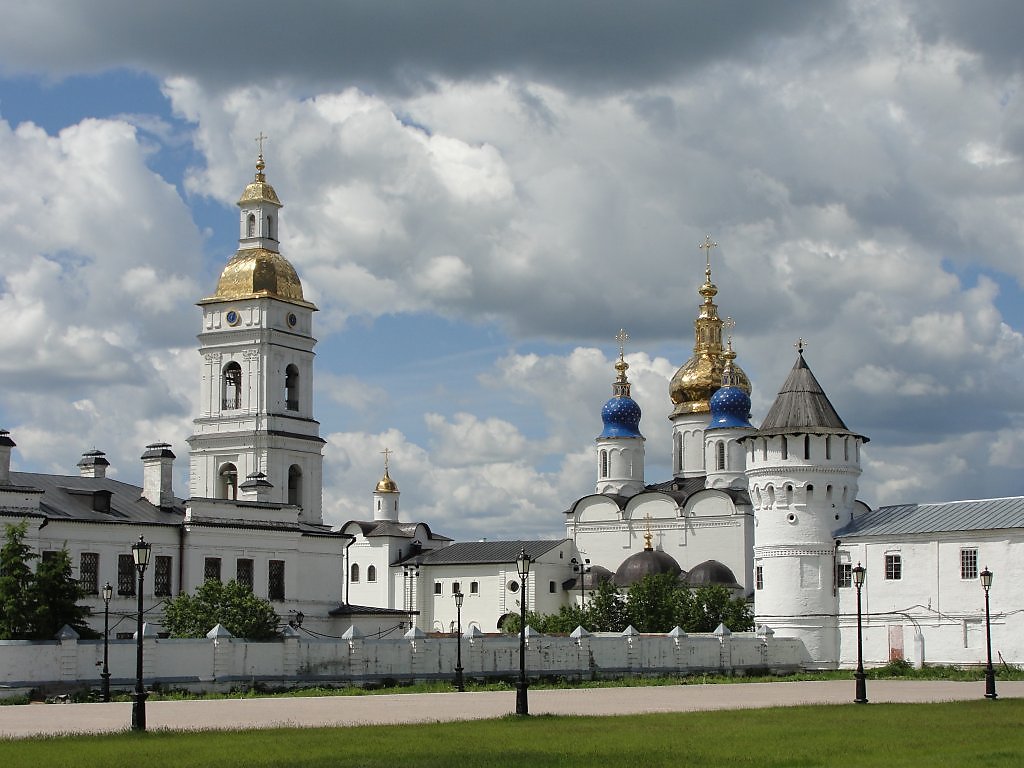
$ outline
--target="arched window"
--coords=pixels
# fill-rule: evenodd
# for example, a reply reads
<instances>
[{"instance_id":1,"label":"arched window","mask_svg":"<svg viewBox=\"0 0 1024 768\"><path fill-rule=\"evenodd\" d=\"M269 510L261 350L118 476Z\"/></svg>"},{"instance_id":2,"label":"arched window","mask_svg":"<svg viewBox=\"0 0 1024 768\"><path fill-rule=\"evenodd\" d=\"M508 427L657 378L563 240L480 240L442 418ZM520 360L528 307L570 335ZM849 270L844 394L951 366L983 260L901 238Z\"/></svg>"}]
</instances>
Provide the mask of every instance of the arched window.
<instances>
[{"instance_id":1,"label":"arched window","mask_svg":"<svg viewBox=\"0 0 1024 768\"><path fill-rule=\"evenodd\" d=\"M827 434L825 442L825 456L826 460L831 460L831 436Z\"/></svg>"},{"instance_id":2,"label":"arched window","mask_svg":"<svg viewBox=\"0 0 1024 768\"><path fill-rule=\"evenodd\" d=\"M718 441L716 445L716 469L719 471L724 471L726 467L726 447L724 441Z\"/></svg>"},{"instance_id":3,"label":"arched window","mask_svg":"<svg viewBox=\"0 0 1024 768\"><path fill-rule=\"evenodd\" d=\"M849 462L849 437L845 437L843 442L844 448L844 460Z\"/></svg>"},{"instance_id":4,"label":"arched window","mask_svg":"<svg viewBox=\"0 0 1024 768\"><path fill-rule=\"evenodd\" d=\"M605 479L608 475L608 455L607 451L602 449L600 452L600 477Z\"/></svg>"},{"instance_id":5,"label":"arched window","mask_svg":"<svg viewBox=\"0 0 1024 768\"><path fill-rule=\"evenodd\" d=\"M247 219L246 236L250 238L256 236L256 220L254 214L250 214Z\"/></svg>"},{"instance_id":6,"label":"arched window","mask_svg":"<svg viewBox=\"0 0 1024 768\"><path fill-rule=\"evenodd\" d=\"M762 440L762 461L766 461L768 457L768 442L767 438Z\"/></svg>"},{"instance_id":7,"label":"arched window","mask_svg":"<svg viewBox=\"0 0 1024 768\"><path fill-rule=\"evenodd\" d=\"M224 499L237 500L237 469L235 465L231 463L227 463L221 467L218 474L219 478L219 482L218 497Z\"/></svg>"},{"instance_id":8,"label":"arched window","mask_svg":"<svg viewBox=\"0 0 1024 768\"><path fill-rule=\"evenodd\" d=\"M285 391L286 409L291 411L295 411L299 410L299 393L298 389L299 383L299 369L293 364L289 364L286 369L285 384L286 393Z\"/></svg>"},{"instance_id":9,"label":"arched window","mask_svg":"<svg viewBox=\"0 0 1024 768\"><path fill-rule=\"evenodd\" d=\"M293 465L289 467L288 476L288 501L289 505L302 506L302 473L301 468L297 465Z\"/></svg>"},{"instance_id":10,"label":"arched window","mask_svg":"<svg viewBox=\"0 0 1024 768\"><path fill-rule=\"evenodd\" d=\"M676 431L674 442L674 448L673 452L674 456L675 471L677 472L682 469L682 434Z\"/></svg>"},{"instance_id":11,"label":"arched window","mask_svg":"<svg viewBox=\"0 0 1024 768\"><path fill-rule=\"evenodd\" d=\"M367 567L367 578L368 582L376 582L376 568L373 564Z\"/></svg>"},{"instance_id":12,"label":"arched window","mask_svg":"<svg viewBox=\"0 0 1024 768\"><path fill-rule=\"evenodd\" d=\"M787 506L792 504L793 500L793 488L792 484L785 484L785 494L786 502Z\"/></svg>"},{"instance_id":13,"label":"arched window","mask_svg":"<svg viewBox=\"0 0 1024 768\"><path fill-rule=\"evenodd\" d=\"M270 239L276 239L273 228L273 220L272 216L268 215L266 221L266 237Z\"/></svg>"},{"instance_id":14,"label":"arched window","mask_svg":"<svg viewBox=\"0 0 1024 768\"><path fill-rule=\"evenodd\" d=\"M810 435L805 435L804 442L804 459L808 461L811 457L810 453L811 449L811 442Z\"/></svg>"},{"instance_id":15,"label":"arched window","mask_svg":"<svg viewBox=\"0 0 1024 768\"><path fill-rule=\"evenodd\" d=\"M781 436L781 458L784 460L788 459L788 440L786 436Z\"/></svg>"},{"instance_id":16,"label":"arched window","mask_svg":"<svg viewBox=\"0 0 1024 768\"><path fill-rule=\"evenodd\" d=\"M242 373L240 365L236 362L230 362L223 368L222 389L222 409L239 409L241 406L241 383Z\"/></svg>"},{"instance_id":17,"label":"arched window","mask_svg":"<svg viewBox=\"0 0 1024 768\"><path fill-rule=\"evenodd\" d=\"M813 485L809 484L806 487L806 503L809 507L813 500L813 495L814 489Z\"/></svg>"},{"instance_id":18,"label":"arched window","mask_svg":"<svg viewBox=\"0 0 1024 768\"><path fill-rule=\"evenodd\" d=\"M353 563L350 568L350 583L358 583L360 576L360 572L358 564Z\"/></svg>"}]
</instances>

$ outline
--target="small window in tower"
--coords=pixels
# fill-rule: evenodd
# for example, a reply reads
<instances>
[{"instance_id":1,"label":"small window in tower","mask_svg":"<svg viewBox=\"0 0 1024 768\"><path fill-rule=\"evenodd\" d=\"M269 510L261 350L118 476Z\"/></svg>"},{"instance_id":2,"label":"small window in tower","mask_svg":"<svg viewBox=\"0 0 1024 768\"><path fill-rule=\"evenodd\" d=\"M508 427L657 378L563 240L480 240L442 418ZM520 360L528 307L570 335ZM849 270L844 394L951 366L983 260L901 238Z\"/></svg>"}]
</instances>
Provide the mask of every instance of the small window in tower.
<instances>
[{"instance_id":1,"label":"small window in tower","mask_svg":"<svg viewBox=\"0 0 1024 768\"><path fill-rule=\"evenodd\" d=\"M360 570L358 564L353 563L350 568L350 583L358 583L360 580Z\"/></svg>"},{"instance_id":2,"label":"small window in tower","mask_svg":"<svg viewBox=\"0 0 1024 768\"><path fill-rule=\"evenodd\" d=\"M805 502L808 506L812 503L813 499L814 487L811 483L806 486L806 494Z\"/></svg>"},{"instance_id":3,"label":"small window in tower","mask_svg":"<svg viewBox=\"0 0 1024 768\"><path fill-rule=\"evenodd\" d=\"M716 445L716 469L723 472L726 468L726 447L724 441L719 441Z\"/></svg>"},{"instance_id":4,"label":"small window in tower","mask_svg":"<svg viewBox=\"0 0 1024 768\"><path fill-rule=\"evenodd\" d=\"M375 565L370 565L367 569L367 581L372 583L377 581L377 573Z\"/></svg>"},{"instance_id":5,"label":"small window in tower","mask_svg":"<svg viewBox=\"0 0 1024 768\"><path fill-rule=\"evenodd\" d=\"M295 411L299 410L299 370L293 363L286 367L285 390L286 410Z\"/></svg>"},{"instance_id":6,"label":"small window in tower","mask_svg":"<svg viewBox=\"0 0 1024 768\"><path fill-rule=\"evenodd\" d=\"M674 436L673 456L674 460L675 470L677 472L681 470L682 466L682 435L678 431Z\"/></svg>"},{"instance_id":7,"label":"small window in tower","mask_svg":"<svg viewBox=\"0 0 1024 768\"><path fill-rule=\"evenodd\" d=\"M762 461L766 461L768 457L768 443L767 438L762 440Z\"/></svg>"},{"instance_id":8,"label":"small window in tower","mask_svg":"<svg viewBox=\"0 0 1024 768\"><path fill-rule=\"evenodd\" d=\"M380 499L377 499L377 502L376 507L379 512L382 508L382 503Z\"/></svg>"},{"instance_id":9,"label":"small window in tower","mask_svg":"<svg viewBox=\"0 0 1024 768\"><path fill-rule=\"evenodd\" d=\"M609 470L608 467L608 455L607 451L602 449L600 452L600 478L607 478Z\"/></svg>"},{"instance_id":10,"label":"small window in tower","mask_svg":"<svg viewBox=\"0 0 1024 768\"><path fill-rule=\"evenodd\" d=\"M242 373L240 365L236 362L230 362L223 368L222 401L222 408L231 410L241 408L241 393Z\"/></svg>"},{"instance_id":11,"label":"small window in tower","mask_svg":"<svg viewBox=\"0 0 1024 768\"><path fill-rule=\"evenodd\" d=\"M297 465L293 465L289 468L288 477L288 501L289 505L302 506L302 473L301 468Z\"/></svg>"},{"instance_id":12,"label":"small window in tower","mask_svg":"<svg viewBox=\"0 0 1024 768\"><path fill-rule=\"evenodd\" d=\"M844 460L849 461L849 437L845 438L844 439L843 443L844 447Z\"/></svg>"},{"instance_id":13,"label":"small window in tower","mask_svg":"<svg viewBox=\"0 0 1024 768\"><path fill-rule=\"evenodd\" d=\"M758 590L762 590L764 586L763 573L763 566L759 565L755 567L755 588Z\"/></svg>"},{"instance_id":14,"label":"small window in tower","mask_svg":"<svg viewBox=\"0 0 1024 768\"><path fill-rule=\"evenodd\" d=\"M826 460L831 460L831 436L827 435L825 439L825 456Z\"/></svg>"},{"instance_id":15,"label":"small window in tower","mask_svg":"<svg viewBox=\"0 0 1024 768\"><path fill-rule=\"evenodd\" d=\"M222 466L219 472L219 498L233 500L237 500L237 469L233 463L227 463Z\"/></svg>"},{"instance_id":16,"label":"small window in tower","mask_svg":"<svg viewBox=\"0 0 1024 768\"><path fill-rule=\"evenodd\" d=\"M805 435L804 442L804 460L810 460L811 456L811 444L810 435Z\"/></svg>"},{"instance_id":17,"label":"small window in tower","mask_svg":"<svg viewBox=\"0 0 1024 768\"><path fill-rule=\"evenodd\" d=\"M268 214L266 221L267 228L266 229L266 237L270 239L276 239L273 227L273 217Z\"/></svg>"},{"instance_id":18,"label":"small window in tower","mask_svg":"<svg viewBox=\"0 0 1024 768\"><path fill-rule=\"evenodd\" d=\"M246 237L250 238L256 236L256 220L254 214L249 214L247 220Z\"/></svg>"},{"instance_id":19,"label":"small window in tower","mask_svg":"<svg viewBox=\"0 0 1024 768\"><path fill-rule=\"evenodd\" d=\"M788 459L788 440L786 436L781 436L781 458L784 460Z\"/></svg>"}]
</instances>

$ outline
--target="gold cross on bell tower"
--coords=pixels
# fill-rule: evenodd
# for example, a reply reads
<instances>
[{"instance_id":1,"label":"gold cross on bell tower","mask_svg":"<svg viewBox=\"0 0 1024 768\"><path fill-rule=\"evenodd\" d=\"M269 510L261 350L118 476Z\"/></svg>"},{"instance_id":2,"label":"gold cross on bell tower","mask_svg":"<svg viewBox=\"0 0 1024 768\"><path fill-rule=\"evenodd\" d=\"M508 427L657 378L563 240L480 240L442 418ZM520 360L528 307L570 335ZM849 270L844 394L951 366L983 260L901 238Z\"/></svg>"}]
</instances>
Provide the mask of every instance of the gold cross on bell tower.
<instances>
[{"instance_id":1,"label":"gold cross on bell tower","mask_svg":"<svg viewBox=\"0 0 1024 768\"><path fill-rule=\"evenodd\" d=\"M712 241L709 234L707 234L704 241L698 245L699 249L704 250L706 254L706 268L709 273L710 271L710 257L711 249L718 246L717 242Z\"/></svg>"},{"instance_id":2,"label":"gold cross on bell tower","mask_svg":"<svg viewBox=\"0 0 1024 768\"><path fill-rule=\"evenodd\" d=\"M259 153L262 158L263 152L263 142L269 138L260 131L260 133L254 140L258 143L259 147Z\"/></svg>"},{"instance_id":3,"label":"gold cross on bell tower","mask_svg":"<svg viewBox=\"0 0 1024 768\"><path fill-rule=\"evenodd\" d=\"M379 453L384 454L385 462L385 473L387 473L389 468L389 457L393 452L392 450L387 447Z\"/></svg>"},{"instance_id":4,"label":"gold cross on bell tower","mask_svg":"<svg viewBox=\"0 0 1024 768\"><path fill-rule=\"evenodd\" d=\"M630 338L628 333L624 329L620 329L615 338L616 341L619 347L620 359L624 357L624 345Z\"/></svg>"},{"instance_id":5,"label":"gold cross on bell tower","mask_svg":"<svg viewBox=\"0 0 1024 768\"><path fill-rule=\"evenodd\" d=\"M797 349L799 354L802 355L804 350L808 345L808 344L801 336L793 346Z\"/></svg>"}]
</instances>

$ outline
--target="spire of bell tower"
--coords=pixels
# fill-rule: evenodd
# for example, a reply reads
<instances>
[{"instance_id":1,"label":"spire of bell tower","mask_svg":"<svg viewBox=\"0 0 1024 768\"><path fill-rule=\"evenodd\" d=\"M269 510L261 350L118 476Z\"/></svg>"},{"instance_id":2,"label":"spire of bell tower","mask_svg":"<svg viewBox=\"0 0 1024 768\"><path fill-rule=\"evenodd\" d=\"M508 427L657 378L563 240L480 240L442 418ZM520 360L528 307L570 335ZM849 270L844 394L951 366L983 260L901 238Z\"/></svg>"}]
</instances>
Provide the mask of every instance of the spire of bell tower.
<instances>
[{"instance_id":1,"label":"spire of bell tower","mask_svg":"<svg viewBox=\"0 0 1024 768\"><path fill-rule=\"evenodd\" d=\"M263 249L277 253L279 249L278 222L278 211L283 207L274 188L266 181L263 142L269 138L261 132L255 139L259 145L259 150L254 181L247 185L238 203L241 210L239 249Z\"/></svg>"}]
</instances>

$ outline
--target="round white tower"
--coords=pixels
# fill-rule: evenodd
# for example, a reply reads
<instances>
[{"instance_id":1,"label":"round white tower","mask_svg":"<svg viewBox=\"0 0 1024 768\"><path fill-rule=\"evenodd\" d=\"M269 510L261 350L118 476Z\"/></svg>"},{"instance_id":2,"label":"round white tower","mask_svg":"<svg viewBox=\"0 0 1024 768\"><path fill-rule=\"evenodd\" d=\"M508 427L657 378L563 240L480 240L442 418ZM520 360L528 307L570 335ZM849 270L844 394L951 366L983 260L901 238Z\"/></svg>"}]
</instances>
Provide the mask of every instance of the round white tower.
<instances>
[{"instance_id":1,"label":"round white tower","mask_svg":"<svg viewBox=\"0 0 1024 768\"><path fill-rule=\"evenodd\" d=\"M747 488L746 467L746 455L741 440L756 430L749 422L751 402L749 395L736 385L734 361L736 356L730 337L725 355L726 359L722 385L709 400L711 418L704 434L704 460L706 468L705 488L742 489Z\"/></svg>"},{"instance_id":2,"label":"round white tower","mask_svg":"<svg viewBox=\"0 0 1024 768\"><path fill-rule=\"evenodd\" d=\"M399 498L400 494L397 484L389 475L389 458L391 450L386 448L383 452L385 459L384 474L376 486L373 493L373 520L382 521L399 522Z\"/></svg>"},{"instance_id":3,"label":"round white tower","mask_svg":"<svg viewBox=\"0 0 1024 768\"><path fill-rule=\"evenodd\" d=\"M803 345L800 341L798 359L759 430L744 439L749 490L754 509L755 623L768 625L778 636L797 637L804 642L811 664L823 668L835 668L839 660L834 533L850 519L861 473L860 448L868 439L849 430L838 415L804 360Z\"/></svg>"},{"instance_id":4,"label":"round white tower","mask_svg":"<svg viewBox=\"0 0 1024 768\"><path fill-rule=\"evenodd\" d=\"M615 339L619 342L619 358L615 365L618 375L613 384L613 397L606 402L602 409L603 431L596 439L598 466L596 492L601 494L634 495L644 490L644 479L645 439L639 431L641 411L638 405L630 396L630 384L626 376L629 365L624 361L624 345L629 337L621 328Z\"/></svg>"},{"instance_id":5,"label":"round white tower","mask_svg":"<svg viewBox=\"0 0 1024 768\"><path fill-rule=\"evenodd\" d=\"M716 244L708 236L700 247L708 252L704 281L698 292L704 298L694 324L695 338L693 356L677 370L670 382L670 396L674 406L670 419L673 425L672 464L674 477L679 478L704 476L706 472L704 431L707 425L710 412L710 398L722 385L725 362L722 334L723 321L718 317L718 308L713 300L719 289L711 282L710 251ZM749 395L751 388L749 379L739 366L733 366L734 385Z\"/></svg>"}]
</instances>

